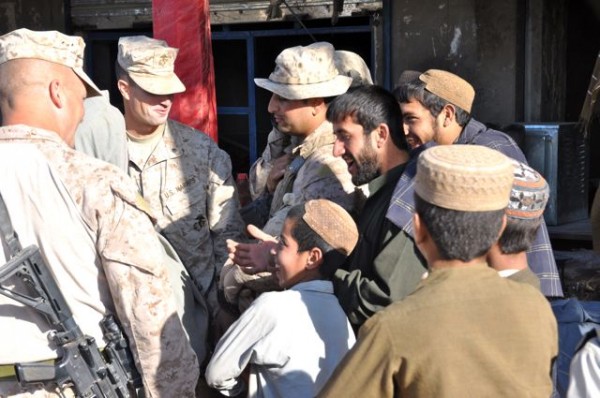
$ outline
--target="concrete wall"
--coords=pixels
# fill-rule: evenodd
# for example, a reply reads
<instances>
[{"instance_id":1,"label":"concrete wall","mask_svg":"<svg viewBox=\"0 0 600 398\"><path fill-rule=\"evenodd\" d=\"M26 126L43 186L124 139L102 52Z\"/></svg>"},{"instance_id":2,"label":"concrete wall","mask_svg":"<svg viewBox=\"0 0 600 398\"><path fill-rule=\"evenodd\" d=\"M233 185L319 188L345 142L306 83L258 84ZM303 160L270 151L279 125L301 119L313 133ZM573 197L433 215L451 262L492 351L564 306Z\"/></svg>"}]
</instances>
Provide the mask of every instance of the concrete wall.
<instances>
[{"instance_id":1,"label":"concrete wall","mask_svg":"<svg viewBox=\"0 0 600 398\"><path fill-rule=\"evenodd\" d=\"M398 0L392 2L392 82L395 82L402 71L408 69L423 71L432 68L444 69L457 74L469 81L475 88L477 93L473 111L474 116L482 121L503 124L507 124L522 118L522 81L518 70L522 68L523 59L520 44L522 38L523 14L519 9L520 2L516 0L497 1L477 0L446 0L432 1Z\"/></svg>"},{"instance_id":2,"label":"concrete wall","mask_svg":"<svg viewBox=\"0 0 600 398\"><path fill-rule=\"evenodd\" d=\"M0 0L0 33L3 34L18 28L28 28L34 30L58 30L63 32L67 30L66 21L64 11L64 0Z\"/></svg>"},{"instance_id":3,"label":"concrete wall","mask_svg":"<svg viewBox=\"0 0 600 398\"><path fill-rule=\"evenodd\" d=\"M392 82L406 69L424 70L430 68L446 69L463 77L474 85L477 94L473 111L474 116L482 121L502 125L517 122L542 122L577 121L595 58L600 48L600 41L597 29L600 23L600 6L597 0L432 0L396 0L390 2L392 7Z\"/></svg>"}]
</instances>

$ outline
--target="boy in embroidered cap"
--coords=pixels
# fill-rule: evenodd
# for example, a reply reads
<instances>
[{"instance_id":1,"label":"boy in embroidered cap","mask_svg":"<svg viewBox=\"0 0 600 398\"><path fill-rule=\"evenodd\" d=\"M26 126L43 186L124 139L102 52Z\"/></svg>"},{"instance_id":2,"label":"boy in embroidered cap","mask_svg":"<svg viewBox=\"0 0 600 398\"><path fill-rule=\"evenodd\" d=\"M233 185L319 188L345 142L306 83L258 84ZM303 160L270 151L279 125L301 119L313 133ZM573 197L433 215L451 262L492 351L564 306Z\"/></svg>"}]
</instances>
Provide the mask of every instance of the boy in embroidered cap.
<instances>
[{"instance_id":1,"label":"boy in embroidered cap","mask_svg":"<svg viewBox=\"0 0 600 398\"><path fill-rule=\"evenodd\" d=\"M405 133L414 147L433 141L439 145L463 144L470 145L480 145L495 149L517 161L527 164L525 156L514 140L505 133L488 128L482 123L474 119L471 114L475 93L473 86L461 77L444 70L430 69L419 75L418 79L414 79L399 86L395 93L401 106ZM548 297L562 297L563 293L555 260L545 223L542 221L533 245L536 249L527 251L528 264L540 279L542 292ZM406 228L406 210L401 203L394 202L388 211L388 218L400 228ZM395 196L411 189L403 181L396 189Z\"/></svg>"},{"instance_id":2,"label":"boy in embroidered cap","mask_svg":"<svg viewBox=\"0 0 600 398\"><path fill-rule=\"evenodd\" d=\"M215 280L228 256L226 239L244 240L243 223L239 215L239 203L232 173L230 156L205 134L169 118L174 95L185 90L184 85L175 73L174 67L178 50L168 46L166 42L142 36L120 37L116 68L119 90L123 97L129 161L128 173L136 183L141 194L148 202L157 218L157 228L170 242L188 270L195 285L205 297L212 317L217 317L219 310Z\"/></svg>"},{"instance_id":3,"label":"boy in embroidered cap","mask_svg":"<svg viewBox=\"0 0 600 398\"><path fill-rule=\"evenodd\" d=\"M430 397L487 396L492 390L496 396L515 397L519 396L546 397L552 393L551 367L558 350L556 321L547 300L534 287L502 278L485 263L486 254L502 230L512 184L514 167L510 160L498 151L475 145L453 145L428 148L419 156L415 187L415 241L428 262L430 272L413 293L370 318L362 327L356 344L336 370L318 397L361 396L392 397Z\"/></svg>"},{"instance_id":4,"label":"boy in embroidered cap","mask_svg":"<svg viewBox=\"0 0 600 398\"><path fill-rule=\"evenodd\" d=\"M358 238L358 232L352 217L340 206L328 200L317 199L292 207L288 213L277 246L273 251L275 258L275 275L280 285L286 291L262 293L230 328L219 342L206 372L206 378L209 384L230 396L237 396L246 388L240 376L246 367L250 365L250 376L247 397L314 397L355 341L354 334L347 318L333 293L333 285L328 278L353 250Z\"/></svg>"},{"instance_id":5,"label":"boy in embroidered cap","mask_svg":"<svg viewBox=\"0 0 600 398\"><path fill-rule=\"evenodd\" d=\"M145 396L193 397L200 373L198 362L177 315L166 267L160 259L164 253L151 220L150 212L137 193L136 185L117 168L72 149L75 132L84 112L84 98L97 90L82 72L84 42L80 39L54 31L42 32L20 29L0 37L0 109L4 124L0 129L0 189L13 227L23 247L34 245L39 248L48 272L53 275L82 332L94 339L101 350L106 345L99 322L110 313L117 317L132 348L131 353L142 380ZM0 362L2 366L0 396L43 397L94 395L88 390L76 390L73 385L81 375L69 374L75 380L51 379L33 384L19 382L14 372L16 363L54 362L62 355L48 335L54 327L39 312L0 294ZM3 243L0 247L0 264L5 264L11 256ZM108 374L97 374L99 378L111 385ZM16 285L10 288L16 294L23 291ZM5 216L0 223L9 224Z\"/></svg>"},{"instance_id":6,"label":"boy in embroidered cap","mask_svg":"<svg viewBox=\"0 0 600 398\"><path fill-rule=\"evenodd\" d=\"M509 205L506 211L507 219L506 227L497 243L492 248L488 256L488 260L491 266L498 271L500 275L518 281L528 283L540 290L539 278L528 268L526 251L529 250L542 223L544 210L549 198L549 187L545 179L536 171L527 165L513 160L514 172L514 179L511 191Z\"/></svg>"}]
</instances>

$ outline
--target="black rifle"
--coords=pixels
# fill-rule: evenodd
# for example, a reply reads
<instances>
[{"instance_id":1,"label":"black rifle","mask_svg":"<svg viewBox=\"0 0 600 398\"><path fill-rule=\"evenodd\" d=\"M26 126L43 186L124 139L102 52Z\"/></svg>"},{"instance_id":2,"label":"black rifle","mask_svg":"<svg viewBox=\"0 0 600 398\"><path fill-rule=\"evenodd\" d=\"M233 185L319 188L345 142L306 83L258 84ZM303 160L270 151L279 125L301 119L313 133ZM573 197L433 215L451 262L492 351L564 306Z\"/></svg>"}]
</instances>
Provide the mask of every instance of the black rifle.
<instances>
[{"instance_id":1,"label":"black rifle","mask_svg":"<svg viewBox=\"0 0 600 398\"><path fill-rule=\"evenodd\" d=\"M37 247L32 245L21 250L17 235L12 228L4 203L0 194L0 228L3 233L8 250L10 261L0 268L0 293L40 312L44 315L54 330L47 337L57 346L58 358L54 364L25 363L15 364L15 372L18 380L22 385L33 384L57 385L60 389L72 387L78 397L123 398L135 396L136 388L141 386L140 378L134 364L126 341L113 317L109 315L102 320L101 325L107 345L102 353L99 349L94 338L83 334L81 330L74 320L73 315ZM4 285L8 280L14 288L20 280L25 289L9 289Z\"/></svg>"}]
</instances>

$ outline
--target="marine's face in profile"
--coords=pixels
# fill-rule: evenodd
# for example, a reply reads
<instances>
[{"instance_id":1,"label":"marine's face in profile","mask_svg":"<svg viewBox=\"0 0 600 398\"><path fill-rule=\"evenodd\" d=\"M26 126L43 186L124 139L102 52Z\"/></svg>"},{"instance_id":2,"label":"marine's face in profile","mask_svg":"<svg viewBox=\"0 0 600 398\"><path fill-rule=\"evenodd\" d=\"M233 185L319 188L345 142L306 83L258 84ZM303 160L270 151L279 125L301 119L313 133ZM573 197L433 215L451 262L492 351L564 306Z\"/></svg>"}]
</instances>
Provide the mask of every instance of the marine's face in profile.
<instances>
[{"instance_id":1,"label":"marine's face in profile","mask_svg":"<svg viewBox=\"0 0 600 398\"><path fill-rule=\"evenodd\" d=\"M313 117L312 112L312 108L309 103L310 100L293 100L285 98L273 93L269 102L268 111L271 115L273 124L280 132L291 135L302 136L306 136L312 132L313 127L310 122Z\"/></svg>"},{"instance_id":2,"label":"marine's face in profile","mask_svg":"<svg viewBox=\"0 0 600 398\"><path fill-rule=\"evenodd\" d=\"M152 94L144 90L129 78L127 81L121 80L122 93L125 101L125 110L128 115L128 122L132 121L142 128L137 128L133 126L127 126L139 131L151 128L155 128L163 124L167 121L173 101L174 94L160 95Z\"/></svg>"}]
</instances>

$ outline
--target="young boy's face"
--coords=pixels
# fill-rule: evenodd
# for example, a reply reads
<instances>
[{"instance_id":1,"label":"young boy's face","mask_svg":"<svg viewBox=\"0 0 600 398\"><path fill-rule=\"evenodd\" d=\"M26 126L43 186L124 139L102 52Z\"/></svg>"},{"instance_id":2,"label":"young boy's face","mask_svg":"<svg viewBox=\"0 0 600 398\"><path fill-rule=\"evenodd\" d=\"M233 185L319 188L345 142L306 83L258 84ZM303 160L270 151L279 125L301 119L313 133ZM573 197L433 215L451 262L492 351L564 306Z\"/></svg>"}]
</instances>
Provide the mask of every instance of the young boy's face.
<instances>
[{"instance_id":1,"label":"young boy's face","mask_svg":"<svg viewBox=\"0 0 600 398\"><path fill-rule=\"evenodd\" d=\"M306 267L309 255L309 251L298 252L298 242L293 238L291 233L295 224L295 220L286 219L281 233L279 242L275 249L275 274L280 287L284 288L288 288L303 280L306 272Z\"/></svg>"}]
</instances>

